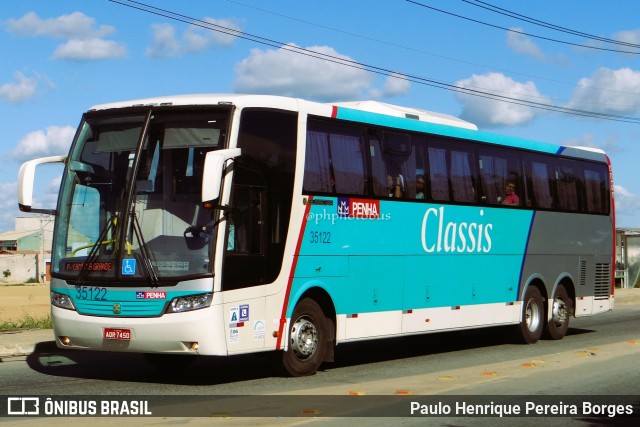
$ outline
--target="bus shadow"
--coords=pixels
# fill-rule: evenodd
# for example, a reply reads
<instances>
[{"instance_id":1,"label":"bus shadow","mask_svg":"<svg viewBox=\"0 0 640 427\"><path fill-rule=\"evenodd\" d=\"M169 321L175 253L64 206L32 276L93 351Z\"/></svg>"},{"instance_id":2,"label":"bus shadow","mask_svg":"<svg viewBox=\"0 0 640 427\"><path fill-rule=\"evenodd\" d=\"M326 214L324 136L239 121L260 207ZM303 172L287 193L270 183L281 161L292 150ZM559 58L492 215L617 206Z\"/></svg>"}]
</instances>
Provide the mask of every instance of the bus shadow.
<instances>
[{"instance_id":1,"label":"bus shadow","mask_svg":"<svg viewBox=\"0 0 640 427\"><path fill-rule=\"evenodd\" d=\"M272 352L226 357L213 356L197 357L190 366L155 368L149 364L142 354L58 349L53 341L37 343L32 354L27 357L28 366L35 371L46 375L86 379L194 386L216 385L285 376L280 364L281 353ZM449 353L480 348L515 345L510 328L495 327L490 328L373 340L337 345L334 363L323 365L320 370L344 368L382 362ZM594 332L587 329L570 328L566 336L575 336Z\"/></svg>"},{"instance_id":2,"label":"bus shadow","mask_svg":"<svg viewBox=\"0 0 640 427\"><path fill-rule=\"evenodd\" d=\"M35 371L47 375L74 378L100 380L166 384L193 386L223 384L272 377L280 375L276 365L272 361L271 353L224 357L211 356L194 358L194 362L188 366L182 366L157 368L148 363L142 354L132 353L58 349L53 341L38 343L31 354L27 356L27 365Z\"/></svg>"}]
</instances>

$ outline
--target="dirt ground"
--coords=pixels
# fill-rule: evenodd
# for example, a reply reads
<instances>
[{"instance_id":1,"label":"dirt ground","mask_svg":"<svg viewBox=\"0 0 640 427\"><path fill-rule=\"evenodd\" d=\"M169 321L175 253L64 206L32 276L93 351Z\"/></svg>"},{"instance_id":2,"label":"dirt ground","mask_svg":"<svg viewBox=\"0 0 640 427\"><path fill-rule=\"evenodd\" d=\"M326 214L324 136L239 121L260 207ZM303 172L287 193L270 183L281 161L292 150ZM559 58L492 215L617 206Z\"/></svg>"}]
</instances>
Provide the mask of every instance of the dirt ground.
<instances>
[{"instance_id":1,"label":"dirt ground","mask_svg":"<svg viewBox=\"0 0 640 427\"><path fill-rule=\"evenodd\" d=\"M50 308L49 285L35 284L33 285L0 285L0 322L6 322L11 321L16 322L24 318L29 315L35 318L43 318L50 313Z\"/></svg>"},{"instance_id":2,"label":"dirt ground","mask_svg":"<svg viewBox=\"0 0 640 427\"><path fill-rule=\"evenodd\" d=\"M0 285L0 322L5 321L19 321L29 315L35 318L42 318L50 314L49 285L35 285ZM616 305L636 304L640 304L640 288L633 289L616 289L615 293L616 297Z\"/></svg>"}]
</instances>

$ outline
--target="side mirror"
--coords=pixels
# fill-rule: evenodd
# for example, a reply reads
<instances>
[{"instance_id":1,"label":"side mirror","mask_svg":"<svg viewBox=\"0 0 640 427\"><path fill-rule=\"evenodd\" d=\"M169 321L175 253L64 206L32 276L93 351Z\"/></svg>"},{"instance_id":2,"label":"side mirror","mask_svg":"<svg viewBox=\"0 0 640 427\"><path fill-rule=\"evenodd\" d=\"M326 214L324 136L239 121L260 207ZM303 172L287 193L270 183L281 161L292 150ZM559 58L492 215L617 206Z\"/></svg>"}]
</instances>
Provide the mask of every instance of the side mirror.
<instances>
[{"instance_id":1,"label":"side mirror","mask_svg":"<svg viewBox=\"0 0 640 427\"><path fill-rule=\"evenodd\" d=\"M36 166L48 163L65 163L68 155L63 155L61 156L55 156L40 158L25 162L21 167L19 173L17 186L18 194L18 201L19 209L24 212L30 212L51 214L55 214L55 209L32 209L35 174Z\"/></svg>"},{"instance_id":2,"label":"side mirror","mask_svg":"<svg viewBox=\"0 0 640 427\"><path fill-rule=\"evenodd\" d=\"M205 158L203 174L202 191L202 202L206 202L214 200L218 198L220 194L220 189L226 161L241 156L241 148L235 148L233 149L227 149L212 151L207 153Z\"/></svg>"}]
</instances>

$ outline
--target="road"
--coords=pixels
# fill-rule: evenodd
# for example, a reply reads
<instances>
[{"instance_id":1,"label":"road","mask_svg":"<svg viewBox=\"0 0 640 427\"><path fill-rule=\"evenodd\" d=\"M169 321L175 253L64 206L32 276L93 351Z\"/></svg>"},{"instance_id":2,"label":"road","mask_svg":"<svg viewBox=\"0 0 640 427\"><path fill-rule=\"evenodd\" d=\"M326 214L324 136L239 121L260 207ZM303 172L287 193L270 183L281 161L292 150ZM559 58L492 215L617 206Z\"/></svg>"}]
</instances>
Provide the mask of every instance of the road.
<instances>
[{"instance_id":1,"label":"road","mask_svg":"<svg viewBox=\"0 0 640 427\"><path fill-rule=\"evenodd\" d=\"M208 415L223 415L227 418L195 418L182 420L189 425L218 421L226 424L245 425L251 412L249 395L286 395L294 410L306 416L302 418L262 418L253 425L326 423L353 426L355 418L322 418L317 416L336 410L345 415L384 415L385 406L392 412L397 397L431 402L433 397L447 396L449 404L476 395L514 396L579 395L578 400L588 400L595 396L620 395L621 402L630 396L640 403L640 305L628 305L598 316L573 320L568 335L561 341L541 341L534 345L513 345L500 327L496 328L342 345L336 350L336 363L329 365L312 377L288 378L280 376L270 356L255 355L226 358L201 358L188 368L174 371L152 369L140 355L57 350L52 342L39 343L32 355L2 359L0 366L0 395L9 396L35 393L42 396L73 395L83 396L102 395L127 396L167 395L180 396L166 402L168 406L184 399L196 408L202 402ZM506 422L510 419L454 417L428 419L430 425L494 425L498 421ZM549 425L596 425L603 421L616 425L629 420L618 418L552 417ZM388 396L387 401L370 403L376 407L352 405L347 396L380 396ZM413 418L394 419L394 425L425 425L425 418ZM205 397L237 395L242 397L211 406ZM155 424L172 424L175 418L137 418L133 420ZM324 405L320 395L340 396L341 400L328 402L333 408L313 409ZM389 425L390 418L367 418L367 425ZM518 424L540 425L542 418L519 419ZM35 425L36 419L18 419L20 425ZM634 406L635 415L640 413L640 406Z\"/></svg>"}]
</instances>

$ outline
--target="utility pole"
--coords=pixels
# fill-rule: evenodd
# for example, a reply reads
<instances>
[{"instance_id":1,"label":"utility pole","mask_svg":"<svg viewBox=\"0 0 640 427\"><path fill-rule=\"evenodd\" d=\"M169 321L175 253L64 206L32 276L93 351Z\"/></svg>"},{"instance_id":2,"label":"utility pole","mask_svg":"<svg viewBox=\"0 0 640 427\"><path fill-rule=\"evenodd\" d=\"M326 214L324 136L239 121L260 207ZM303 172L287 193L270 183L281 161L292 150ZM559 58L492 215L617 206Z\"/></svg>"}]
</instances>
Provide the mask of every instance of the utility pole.
<instances>
[{"instance_id":1,"label":"utility pole","mask_svg":"<svg viewBox=\"0 0 640 427\"><path fill-rule=\"evenodd\" d=\"M45 226L54 220L52 216L43 214L39 216L40 226L40 238L41 242L40 247L40 259L38 265L38 272L40 277L40 281L42 284L46 284L46 263L44 257L45 235Z\"/></svg>"}]
</instances>

